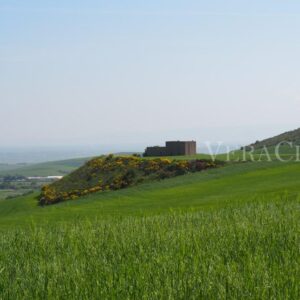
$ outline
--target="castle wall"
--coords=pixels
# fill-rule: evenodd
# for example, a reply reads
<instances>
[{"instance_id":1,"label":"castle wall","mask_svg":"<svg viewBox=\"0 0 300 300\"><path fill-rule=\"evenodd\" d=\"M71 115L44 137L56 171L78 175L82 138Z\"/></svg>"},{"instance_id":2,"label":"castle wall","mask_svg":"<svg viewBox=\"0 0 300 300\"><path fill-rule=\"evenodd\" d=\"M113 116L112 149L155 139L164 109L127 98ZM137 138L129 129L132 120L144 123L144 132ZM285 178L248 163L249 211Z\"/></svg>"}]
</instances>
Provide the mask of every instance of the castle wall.
<instances>
[{"instance_id":1,"label":"castle wall","mask_svg":"<svg viewBox=\"0 0 300 300\"><path fill-rule=\"evenodd\" d=\"M145 151L144 156L170 156L191 155L195 155L196 153L196 142L194 141L167 141L165 147L153 146L155 147L147 147Z\"/></svg>"},{"instance_id":2,"label":"castle wall","mask_svg":"<svg viewBox=\"0 0 300 300\"><path fill-rule=\"evenodd\" d=\"M147 147L145 151L144 156L165 156L167 155L167 151L166 147L163 147L155 146L153 147Z\"/></svg>"}]
</instances>

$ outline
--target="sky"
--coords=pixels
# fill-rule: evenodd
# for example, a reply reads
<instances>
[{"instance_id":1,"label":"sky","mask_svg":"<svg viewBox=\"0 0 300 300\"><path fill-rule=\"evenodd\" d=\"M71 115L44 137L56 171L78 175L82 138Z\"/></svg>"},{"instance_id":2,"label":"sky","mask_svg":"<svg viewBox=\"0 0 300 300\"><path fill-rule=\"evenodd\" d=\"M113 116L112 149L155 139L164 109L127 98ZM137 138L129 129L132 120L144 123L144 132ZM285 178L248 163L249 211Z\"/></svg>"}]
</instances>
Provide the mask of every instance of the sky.
<instances>
[{"instance_id":1,"label":"sky","mask_svg":"<svg viewBox=\"0 0 300 300\"><path fill-rule=\"evenodd\" d=\"M300 38L300 2L287 0L215 1L181 1L171 0L133 1L59 0L27 1L0 0L0 147L28 147L104 145L112 145L121 151L151 145L163 144L165 140L181 140L193 139L201 142L206 141L245 144L299 127L300 103Z\"/></svg>"}]
</instances>

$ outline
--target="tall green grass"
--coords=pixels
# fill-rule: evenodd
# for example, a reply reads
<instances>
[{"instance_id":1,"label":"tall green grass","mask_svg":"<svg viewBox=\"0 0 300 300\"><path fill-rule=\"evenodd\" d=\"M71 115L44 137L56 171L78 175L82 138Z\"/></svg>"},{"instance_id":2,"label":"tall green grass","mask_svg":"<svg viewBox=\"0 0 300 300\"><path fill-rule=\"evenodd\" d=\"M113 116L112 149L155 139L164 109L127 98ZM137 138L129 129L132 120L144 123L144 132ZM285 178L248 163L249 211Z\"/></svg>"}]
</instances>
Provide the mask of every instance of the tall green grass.
<instances>
[{"instance_id":1,"label":"tall green grass","mask_svg":"<svg viewBox=\"0 0 300 300\"><path fill-rule=\"evenodd\" d=\"M217 210L202 212L175 212L159 216L122 216L100 221L79 220L65 225L52 223L47 226L33 226L29 229L7 229L1 233L0 244L0 299L299 299L300 258L299 247L300 243L299 228L300 223L299 198L291 195L283 198L258 201L233 207L227 206Z\"/></svg>"}]
</instances>

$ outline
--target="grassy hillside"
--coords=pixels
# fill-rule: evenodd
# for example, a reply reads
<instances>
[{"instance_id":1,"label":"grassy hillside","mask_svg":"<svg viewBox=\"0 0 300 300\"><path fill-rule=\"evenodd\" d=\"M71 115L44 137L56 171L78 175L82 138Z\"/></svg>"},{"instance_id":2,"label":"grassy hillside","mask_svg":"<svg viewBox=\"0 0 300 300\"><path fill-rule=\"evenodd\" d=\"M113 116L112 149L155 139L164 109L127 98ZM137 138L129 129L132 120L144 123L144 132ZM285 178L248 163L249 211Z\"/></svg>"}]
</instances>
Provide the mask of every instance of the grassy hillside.
<instances>
[{"instance_id":1,"label":"grassy hillside","mask_svg":"<svg viewBox=\"0 0 300 300\"><path fill-rule=\"evenodd\" d=\"M275 162L251 163L229 164L223 168L185 175L158 182L150 182L123 190L103 192L53 206L38 207L34 195L0 202L0 298L21 299L71 298L138 299L297 299L299 292L298 280L300 272L299 233L300 219L299 200L300 164Z\"/></svg>"},{"instance_id":2,"label":"grassy hillside","mask_svg":"<svg viewBox=\"0 0 300 300\"><path fill-rule=\"evenodd\" d=\"M27 194L31 193L33 191L26 189L20 189L16 190L12 189L1 189L0 192L0 200L10 199Z\"/></svg>"},{"instance_id":3,"label":"grassy hillside","mask_svg":"<svg viewBox=\"0 0 300 300\"><path fill-rule=\"evenodd\" d=\"M41 205L53 204L68 200L72 200L93 193L100 191L118 190L142 183L174 177L190 173L202 171L223 165L224 163L220 161L204 160L177 160L165 158L159 158L147 159L134 156L117 156L109 155L95 158L89 161L81 167L67 176L49 185L43 187L39 201Z\"/></svg>"},{"instance_id":4,"label":"grassy hillside","mask_svg":"<svg viewBox=\"0 0 300 300\"><path fill-rule=\"evenodd\" d=\"M83 158L81 159L73 159L60 161L48 162L36 164L17 164L13 165L9 164L0 164L0 186L1 184L2 177L9 176L15 176L15 175L28 177L29 176L42 176L61 175L63 176L72 172L84 164L90 158ZM49 184L49 181L45 182L41 180L35 180L33 179L26 183L27 187L23 187L23 183L21 184L17 182L11 182L12 187L8 187L4 189L0 189L0 199L4 199L26 194L33 190L35 191L40 190L41 185ZM198 155L194 157L206 157L208 156L202 155ZM128 155L128 153L122 153L123 156ZM183 157L179 157L176 159L183 159Z\"/></svg>"},{"instance_id":5,"label":"grassy hillside","mask_svg":"<svg viewBox=\"0 0 300 300\"><path fill-rule=\"evenodd\" d=\"M77 200L65 202L50 207L42 208L37 205L37 194L10 200L0 201L0 226L14 226L18 224L23 225L32 222L39 224L46 222L71 221L78 218L106 218L112 216L144 215L166 213L171 210L212 209L228 205L233 206L241 203L250 202L257 198L273 199L285 194L297 195L300 189L299 185L300 179L300 163L289 163L271 162L249 163L231 164L225 167L187 175L161 181L148 183L122 190L97 193L83 197Z\"/></svg>"},{"instance_id":6,"label":"grassy hillside","mask_svg":"<svg viewBox=\"0 0 300 300\"><path fill-rule=\"evenodd\" d=\"M300 145L300 128L297 129L292 131L289 131L271 138L265 139L261 141L257 141L254 143L246 147L251 147L252 145L255 149L259 149L265 146L268 147L274 147L280 143L285 142L290 142L294 144L295 145ZM289 148L291 147L286 147L286 150L288 151L290 150Z\"/></svg>"}]
</instances>

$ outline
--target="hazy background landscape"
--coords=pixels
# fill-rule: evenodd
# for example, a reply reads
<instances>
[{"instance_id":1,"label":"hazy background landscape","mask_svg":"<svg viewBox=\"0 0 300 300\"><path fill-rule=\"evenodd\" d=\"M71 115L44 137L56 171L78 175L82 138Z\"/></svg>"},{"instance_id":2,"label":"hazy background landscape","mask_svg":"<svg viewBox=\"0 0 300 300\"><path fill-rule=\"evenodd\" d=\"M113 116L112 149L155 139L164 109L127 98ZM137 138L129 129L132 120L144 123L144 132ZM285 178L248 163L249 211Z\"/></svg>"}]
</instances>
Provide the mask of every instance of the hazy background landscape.
<instances>
[{"instance_id":1,"label":"hazy background landscape","mask_svg":"<svg viewBox=\"0 0 300 300\"><path fill-rule=\"evenodd\" d=\"M20 147L0 148L0 164L28 164L51 161L79 158L98 156L100 155L112 153L116 154L123 153L143 153L146 147L142 144L132 144L126 145L98 145L72 146L40 147ZM228 149L234 149L238 148L238 144L223 144L213 143L208 147L203 143L198 143L198 151L202 153L210 153L211 150L214 153L223 153L228 151Z\"/></svg>"},{"instance_id":2,"label":"hazy background landscape","mask_svg":"<svg viewBox=\"0 0 300 300\"><path fill-rule=\"evenodd\" d=\"M298 126L295 121L295 124L288 125L279 123L273 126L257 126L241 127L237 126L229 127L214 127L199 129L189 129L185 130L181 129L158 132L149 132L135 138L133 134L127 134L123 136L119 133L111 137L118 142L112 143L101 143L101 138L95 138L94 143L84 142L80 144L58 144L50 145L48 142L43 145L21 145L7 146L1 142L0 147L0 163L5 164L36 163L40 162L60 160L74 158L89 157L111 153L128 153L143 152L148 145L160 145L164 144L165 140L177 140L179 138L197 140L197 151L200 153L223 153L229 150L234 150L258 140L264 139L282 132L287 131Z\"/></svg>"}]
</instances>

